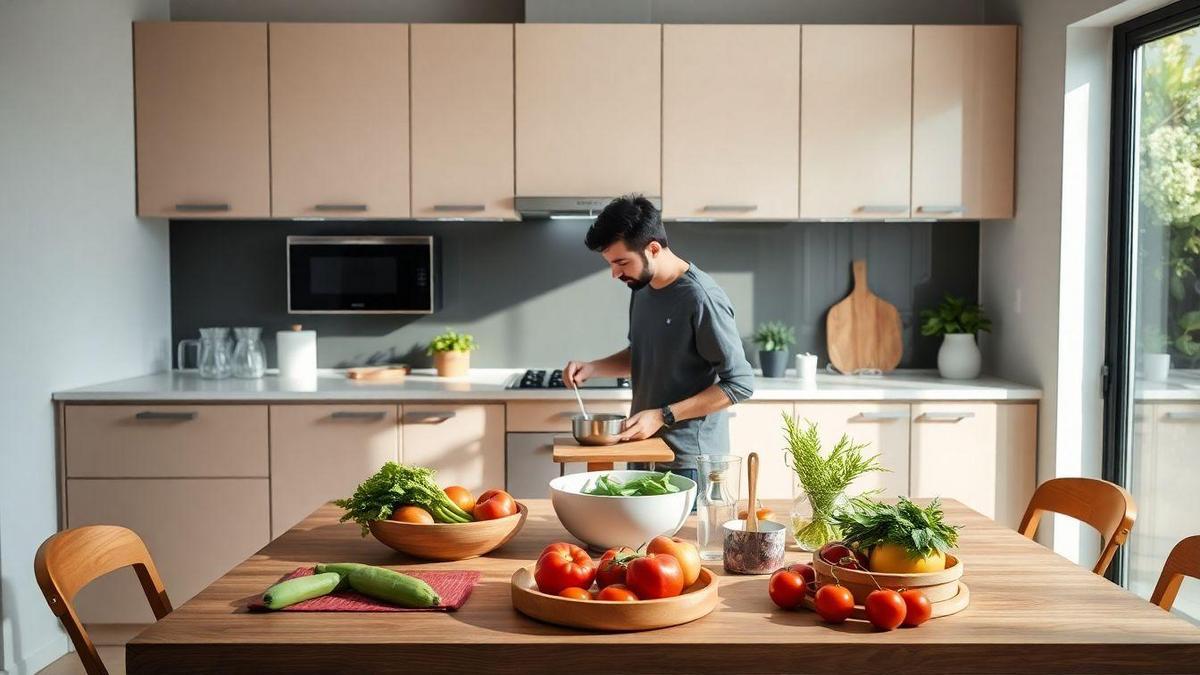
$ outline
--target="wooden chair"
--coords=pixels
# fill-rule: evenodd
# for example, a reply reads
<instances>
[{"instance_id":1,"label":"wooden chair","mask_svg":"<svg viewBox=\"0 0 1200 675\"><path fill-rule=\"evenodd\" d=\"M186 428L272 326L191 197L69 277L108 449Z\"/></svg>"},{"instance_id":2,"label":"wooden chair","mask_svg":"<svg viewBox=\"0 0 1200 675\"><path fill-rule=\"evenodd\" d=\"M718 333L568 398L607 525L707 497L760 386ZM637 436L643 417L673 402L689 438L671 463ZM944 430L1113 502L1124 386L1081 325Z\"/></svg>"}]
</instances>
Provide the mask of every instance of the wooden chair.
<instances>
[{"instance_id":1,"label":"wooden chair","mask_svg":"<svg viewBox=\"0 0 1200 675\"><path fill-rule=\"evenodd\" d=\"M72 641L88 675L107 674L107 670L100 659L95 646L76 613L73 601L79 590L98 577L124 567L133 566L156 619L161 619L173 610L154 563L143 541L132 531L120 526L98 525L65 530L50 537L38 548L34 563L35 576L51 610L62 622Z\"/></svg>"},{"instance_id":2,"label":"wooden chair","mask_svg":"<svg viewBox=\"0 0 1200 675\"><path fill-rule=\"evenodd\" d=\"M1130 493L1118 485L1100 479L1067 477L1049 480L1038 487L1029 504L1018 531L1025 537L1032 539L1045 512L1060 513L1084 522L1098 530L1103 538L1104 546L1100 556L1092 571L1098 574L1104 574L1118 549L1127 539L1137 515L1136 505Z\"/></svg>"},{"instance_id":3,"label":"wooden chair","mask_svg":"<svg viewBox=\"0 0 1200 675\"><path fill-rule=\"evenodd\" d=\"M1184 577L1189 576L1200 580L1200 535L1195 535L1186 538L1177 543L1168 556L1159 579L1151 597L1150 602L1168 611L1172 608Z\"/></svg>"}]
</instances>

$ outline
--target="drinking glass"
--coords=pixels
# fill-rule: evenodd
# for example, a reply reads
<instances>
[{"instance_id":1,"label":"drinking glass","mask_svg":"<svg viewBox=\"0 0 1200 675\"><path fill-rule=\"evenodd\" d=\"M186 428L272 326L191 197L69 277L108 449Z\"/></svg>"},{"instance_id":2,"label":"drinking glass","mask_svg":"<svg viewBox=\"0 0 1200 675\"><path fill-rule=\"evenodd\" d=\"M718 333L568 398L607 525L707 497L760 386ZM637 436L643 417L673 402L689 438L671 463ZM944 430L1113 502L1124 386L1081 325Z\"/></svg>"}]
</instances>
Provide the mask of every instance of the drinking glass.
<instances>
[{"instance_id":1,"label":"drinking glass","mask_svg":"<svg viewBox=\"0 0 1200 675\"><path fill-rule=\"evenodd\" d=\"M713 561L723 559L724 536L723 525L737 517L738 500L740 499L741 457L737 455L714 455L702 454L697 459L700 489L697 501L697 545L702 559Z\"/></svg>"}]
</instances>

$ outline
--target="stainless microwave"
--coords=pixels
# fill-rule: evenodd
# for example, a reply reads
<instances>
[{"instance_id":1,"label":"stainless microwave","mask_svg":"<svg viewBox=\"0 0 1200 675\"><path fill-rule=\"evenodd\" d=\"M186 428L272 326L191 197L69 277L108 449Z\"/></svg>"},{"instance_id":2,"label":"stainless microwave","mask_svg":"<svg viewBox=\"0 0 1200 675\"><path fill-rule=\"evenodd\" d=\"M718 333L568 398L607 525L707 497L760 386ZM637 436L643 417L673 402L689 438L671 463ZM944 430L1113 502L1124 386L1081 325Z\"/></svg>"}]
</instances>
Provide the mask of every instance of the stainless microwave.
<instances>
[{"instance_id":1,"label":"stainless microwave","mask_svg":"<svg viewBox=\"0 0 1200 675\"><path fill-rule=\"evenodd\" d=\"M287 236L288 312L296 314L431 314L439 307L433 236L372 236L350 237L324 236Z\"/></svg>"}]
</instances>

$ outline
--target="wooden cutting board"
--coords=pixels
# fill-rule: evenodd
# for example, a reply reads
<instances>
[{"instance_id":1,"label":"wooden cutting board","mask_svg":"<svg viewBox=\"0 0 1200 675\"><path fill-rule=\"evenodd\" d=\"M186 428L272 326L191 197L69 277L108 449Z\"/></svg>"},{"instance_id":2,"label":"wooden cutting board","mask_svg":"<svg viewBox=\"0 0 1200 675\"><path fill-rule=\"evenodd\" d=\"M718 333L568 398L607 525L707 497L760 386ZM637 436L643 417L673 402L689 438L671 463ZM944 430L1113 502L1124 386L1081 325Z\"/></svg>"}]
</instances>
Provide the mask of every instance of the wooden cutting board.
<instances>
[{"instance_id":1,"label":"wooden cutting board","mask_svg":"<svg viewBox=\"0 0 1200 675\"><path fill-rule=\"evenodd\" d=\"M902 356L901 322L897 308L870 292L867 282L866 260L855 260L853 264L854 286L850 294L830 309L827 318L827 350L833 366L842 373L849 374L862 369L878 369L885 372L895 370Z\"/></svg>"},{"instance_id":2,"label":"wooden cutting board","mask_svg":"<svg viewBox=\"0 0 1200 675\"><path fill-rule=\"evenodd\" d=\"M560 463L587 462L588 471L613 470L613 462L672 462L675 457L674 453L661 438L652 438L635 441L630 441L608 446L583 446L571 436L555 436L552 455L553 462Z\"/></svg>"}]
</instances>

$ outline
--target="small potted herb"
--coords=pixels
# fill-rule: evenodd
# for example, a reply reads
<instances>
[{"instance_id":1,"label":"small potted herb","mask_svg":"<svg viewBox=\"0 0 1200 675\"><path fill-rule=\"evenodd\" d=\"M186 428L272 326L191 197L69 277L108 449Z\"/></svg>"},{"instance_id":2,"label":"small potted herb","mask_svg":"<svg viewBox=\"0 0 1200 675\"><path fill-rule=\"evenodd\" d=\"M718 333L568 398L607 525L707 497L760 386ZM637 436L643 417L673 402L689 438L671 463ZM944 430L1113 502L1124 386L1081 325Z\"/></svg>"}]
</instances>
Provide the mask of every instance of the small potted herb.
<instances>
[{"instance_id":1,"label":"small potted herb","mask_svg":"<svg viewBox=\"0 0 1200 675\"><path fill-rule=\"evenodd\" d=\"M427 354L433 356L437 375L443 377L454 377L466 375L470 367L470 352L478 348L472 335L457 332L451 329L446 331L432 340L427 349Z\"/></svg>"},{"instance_id":2,"label":"small potted herb","mask_svg":"<svg viewBox=\"0 0 1200 675\"><path fill-rule=\"evenodd\" d=\"M796 340L793 328L780 322L768 322L760 325L753 337L753 341L759 346L759 359L764 377L784 377L789 355L789 350Z\"/></svg>"},{"instance_id":3,"label":"small potted herb","mask_svg":"<svg viewBox=\"0 0 1200 675\"><path fill-rule=\"evenodd\" d=\"M991 332L991 323L980 306L947 294L937 309L921 311L922 324L921 333L925 336L943 336L943 341L938 353L938 369L941 376L947 379L974 379L980 375L982 357L975 339L979 332Z\"/></svg>"}]
</instances>

